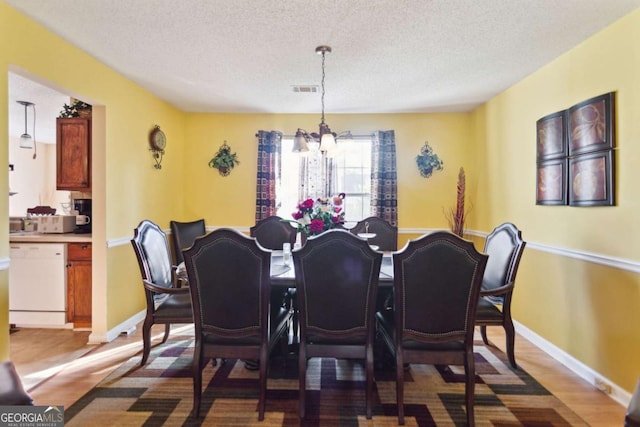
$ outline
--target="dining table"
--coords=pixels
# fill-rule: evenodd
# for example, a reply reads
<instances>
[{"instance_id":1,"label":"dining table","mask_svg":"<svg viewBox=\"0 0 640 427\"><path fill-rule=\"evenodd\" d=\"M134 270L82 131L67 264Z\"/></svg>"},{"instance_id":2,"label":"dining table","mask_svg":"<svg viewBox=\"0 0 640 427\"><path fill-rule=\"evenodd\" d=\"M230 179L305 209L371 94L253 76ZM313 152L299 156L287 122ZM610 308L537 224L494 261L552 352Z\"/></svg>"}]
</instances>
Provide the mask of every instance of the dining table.
<instances>
[{"instance_id":1,"label":"dining table","mask_svg":"<svg viewBox=\"0 0 640 427\"><path fill-rule=\"evenodd\" d=\"M270 283L272 287L291 288L296 288L296 283L295 270L291 258L286 264L284 260L284 254L282 250L271 250L270 277ZM393 287L393 261L392 252L385 252L383 254L379 276L378 287ZM176 274L178 278L188 282L186 268L183 261L176 267Z\"/></svg>"},{"instance_id":2,"label":"dining table","mask_svg":"<svg viewBox=\"0 0 640 427\"><path fill-rule=\"evenodd\" d=\"M295 271L292 260L288 263L284 263L284 258L283 251L279 250L271 250L270 281L272 287L296 288L296 282ZM383 252L383 254L379 276L378 287L393 287L393 261L392 252ZM295 257L295 252L293 256Z\"/></svg>"}]
</instances>

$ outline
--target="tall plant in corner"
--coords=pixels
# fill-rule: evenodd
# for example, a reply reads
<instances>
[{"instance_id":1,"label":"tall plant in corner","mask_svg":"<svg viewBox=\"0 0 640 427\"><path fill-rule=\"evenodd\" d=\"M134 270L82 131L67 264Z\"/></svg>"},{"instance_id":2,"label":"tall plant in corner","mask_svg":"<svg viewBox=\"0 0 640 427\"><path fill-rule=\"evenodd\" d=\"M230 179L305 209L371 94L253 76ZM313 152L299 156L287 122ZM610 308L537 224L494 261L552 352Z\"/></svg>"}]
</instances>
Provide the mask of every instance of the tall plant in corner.
<instances>
[{"instance_id":1,"label":"tall plant in corner","mask_svg":"<svg viewBox=\"0 0 640 427\"><path fill-rule=\"evenodd\" d=\"M466 218L468 212L465 208L465 189L466 185L464 168L461 166L458 176L456 205L455 209L450 208L448 213L445 212L451 231L455 234L461 237L464 237Z\"/></svg>"}]
</instances>

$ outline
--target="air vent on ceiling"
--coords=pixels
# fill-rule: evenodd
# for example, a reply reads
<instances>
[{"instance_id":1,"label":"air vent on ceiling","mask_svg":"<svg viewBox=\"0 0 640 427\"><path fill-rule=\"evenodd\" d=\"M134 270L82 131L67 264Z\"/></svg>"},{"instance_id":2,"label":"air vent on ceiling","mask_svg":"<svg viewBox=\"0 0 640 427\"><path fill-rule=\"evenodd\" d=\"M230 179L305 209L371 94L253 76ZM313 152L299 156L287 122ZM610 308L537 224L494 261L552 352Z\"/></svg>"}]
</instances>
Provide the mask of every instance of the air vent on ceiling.
<instances>
[{"instance_id":1,"label":"air vent on ceiling","mask_svg":"<svg viewBox=\"0 0 640 427\"><path fill-rule=\"evenodd\" d=\"M316 85L298 85L296 86L292 86L293 92L296 93L314 93L318 92L318 88L320 88Z\"/></svg>"}]
</instances>

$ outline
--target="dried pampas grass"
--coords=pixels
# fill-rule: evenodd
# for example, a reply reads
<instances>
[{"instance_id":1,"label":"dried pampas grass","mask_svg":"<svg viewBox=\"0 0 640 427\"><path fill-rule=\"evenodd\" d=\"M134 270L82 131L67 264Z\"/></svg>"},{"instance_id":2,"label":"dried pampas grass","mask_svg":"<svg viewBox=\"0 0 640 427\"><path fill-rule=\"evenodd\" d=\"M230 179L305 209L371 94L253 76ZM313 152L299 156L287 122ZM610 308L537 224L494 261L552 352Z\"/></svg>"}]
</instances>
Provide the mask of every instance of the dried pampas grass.
<instances>
[{"instance_id":1,"label":"dried pampas grass","mask_svg":"<svg viewBox=\"0 0 640 427\"><path fill-rule=\"evenodd\" d=\"M451 231L455 234L461 237L464 237L464 233L467 215L469 211L465 209L465 188L466 184L464 168L461 167L458 175L457 190L457 197L455 209L451 208L449 210L445 215L447 218Z\"/></svg>"}]
</instances>

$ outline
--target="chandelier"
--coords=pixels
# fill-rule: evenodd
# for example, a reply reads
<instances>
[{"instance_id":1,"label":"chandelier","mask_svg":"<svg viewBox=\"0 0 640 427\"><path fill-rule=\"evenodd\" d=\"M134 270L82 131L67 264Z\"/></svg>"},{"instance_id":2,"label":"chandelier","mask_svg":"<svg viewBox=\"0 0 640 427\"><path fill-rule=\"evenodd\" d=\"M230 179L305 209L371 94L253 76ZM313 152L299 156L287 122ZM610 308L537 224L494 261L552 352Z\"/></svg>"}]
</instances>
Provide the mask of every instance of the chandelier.
<instances>
[{"instance_id":1,"label":"chandelier","mask_svg":"<svg viewBox=\"0 0 640 427\"><path fill-rule=\"evenodd\" d=\"M353 139L352 134L348 131L337 134L331 130L325 122L324 112L325 82L325 55L332 52L331 47L323 45L317 47L314 51L322 56L322 75L321 86L322 92L321 97L322 115L318 133L314 132L310 133L303 129L298 128L294 138L293 149L293 153L303 153L309 151L309 142L313 142L319 144L319 151L325 153L333 151L337 146L336 141L339 139Z\"/></svg>"}]
</instances>

